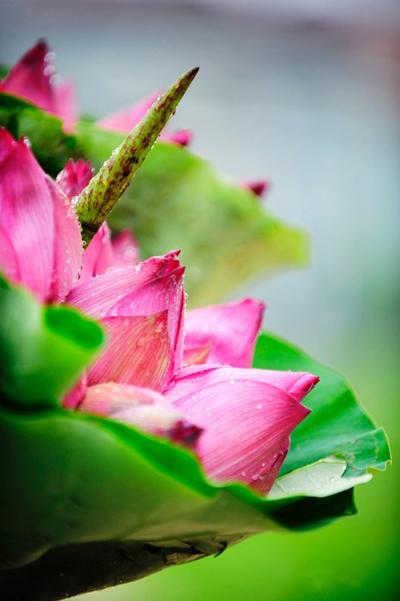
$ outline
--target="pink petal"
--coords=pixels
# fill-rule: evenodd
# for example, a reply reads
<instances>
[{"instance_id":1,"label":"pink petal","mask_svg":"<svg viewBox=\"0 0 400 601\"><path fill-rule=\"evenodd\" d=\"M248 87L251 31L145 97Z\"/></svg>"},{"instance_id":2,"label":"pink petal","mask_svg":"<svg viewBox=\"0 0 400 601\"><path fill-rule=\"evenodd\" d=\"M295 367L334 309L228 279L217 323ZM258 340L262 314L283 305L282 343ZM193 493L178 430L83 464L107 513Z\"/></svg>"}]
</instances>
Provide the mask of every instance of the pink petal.
<instances>
[{"instance_id":1,"label":"pink petal","mask_svg":"<svg viewBox=\"0 0 400 601\"><path fill-rule=\"evenodd\" d=\"M82 269L80 277L80 283L84 282L94 276L104 273L109 267L114 265L114 254L111 239L111 233L106 223L104 222L90 242L83 255L82 264Z\"/></svg>"},{"instance_id":2,"label":"pink petal","mask_svg":"<svg viewBox=\"0 0 400 601\"><path fill-rule=\"evenodd\" d=\"M265 370L251 370L257 372L261 371L265 374L271 384L285 391L298 401L301 401L314 387L319 382L319 377L313 375L305 372Z\"/></svg>"},{"instance_id":3,"label":"pink petal","mask_svg":"<svg viewBox=\"0 0 400 601\"><path fill-rule=\"evenodd\" d=\"M250 378L252 381L265 382L289 395L294 399L299 402L309 393L318 382L319 378L312 374L306 372L253 369L241 369L227 366L209 365L196 365L183 368L165 393L172 402L192 392L194 388L200 389L206 386L209 386L222 380L227 381Z\"/></svg>"},{"instance_id":4,"label":"pink petal","mask_svg":"<svg viewBox=\"0 0 400 601\"><path fill-rule=\"evenodd\" d=\"M85 281L94 276L104 273L110 268L131 266L137 263L137 248L129 230L120 233L114 241L111 241L111 233L105 221L89 244L83 256L82 272L80 278L80 283Z\"/></svg>"},{"instance_id":5,"label":"pink petal","mask_svg":"<svg viewBox=\"0 0 400 601\"><path fill-rule=\"evenodd\" d=\"M123 267L110 270L77 286L68 297L68 302L76 306L86 313L94 317L105 317L111 310L116 305L129 294L139 290L143 287L174 270L180 265L175 251L160 257L153 257L134 266Z\"/></svg>"},{"instance_id":6,"label":"pink petal","mask_svg":"<svg viewBox=\"0 0 400 601\"><path fill-rule=\"evenodd\" d=\"M197 346L193 344L188 347L186 344L186 338L185 336L184 354L183 358L183 362L186 366L199 365L206 363L210 352L211 345L209 344L201 345Z\"/></svg>"},{"instance_id":7,"label":"pink petal","mask_svg":"<svg viewBox=\"0 0 400 601\"><path fill-rule=\"evenodd\" d=\"M16 146L16 142L10 133L4 128L0 126L0 163L9 156L15 150Z\"/></svg>"},{"instance_id":8,"label":"pink petal","mask_svg":"<svg viewBox=\"0 0 400 601\"><path fill-rule=\"evenodd\" d=\"M266 180L256 180L254 181L250 181L243 183L243 187L249 190L254 193L257 197L262 197L266 193L267 193L270 187L270 183Z\"/></svg>"},{"instance_id":9,"label":"pink petal","mask_svg":"<svg viewBox=\"0 0 400 601\"><path fill-rule=\"evenodd\" d=\"M52 79L55 73L55 69L51 62L48 45L42 39L24 55L10 71L6 78L1 82L0 86L3 91L24 98L39 107L63 119L65 131L72 131L77 118L73 86L69 83L54 85Z\"/></svg>"},{"instance_id":10,"label":"pink petal","mask_svg":"<svg viewBox=\"0 0 400 601\"><path fill-rule=\"evenodd\" d=\"M161 257L153 257L135 266L111 269L77 286L69 295L68 302L76 306L86 313L95 317L118 316L148 315L168 309L168 330L171 347L174 351L175 359L175 368L180 367L182 351L182 324L184 305L183 280L183 268L180 266L176 250Z\"/></svg>"},{"instance_id":11,"label":"pink petal","mask_svg":"<svg viewBox=\"0 0 400 601\"><path fill-rule=\"evenodd\" d=\"M292 388L294 384L294 377L287 380L278 372L259 370L217 367L210 368L202 367L184 369L165 395L183 414L189 421L204 430L197 444L196 449L207 474L213 479L219 482L241 481L262 494L266 494L271 487L289 448L289 434L310 412L285 390L285 386ZM308 389L319 380L314 375L301 373L297 375L297 381L308 380Z\"/></svg>"},{"instance_id":12,"label":"pink petal","mask_svg":"<svg viewBox=\"0 0 400 601\"><path fill-rule=\"evenodd\" d=\"M130 230L123 230L113 239L112 243L114 254L114 264L118 264L119 266L136 264L139 260L139 251L138 244Z\"/></svg>"},{"instance_id":13,"label":"pink petal","mask_svg":"<svg viewBox=\"0 0 400 601\"><path fill-rule=\"evenodd\" d=\"M162 93L158 91L141 100L132 106L121 109L97 121L97 125L103 129L125 133L129 132L139 123ZM187 146L190 142L193 134L188 130L178 130L174 132L169 132L165 130L160 136L161 139L183 146Z\"/></svg>"},{"instance_id":14,"label":"pink petal","mask_svg":"<svg viewBox=\"0 0 400 601\"><path fill-rule=\"evenodd\" d=\"M66 132L73 132L75 124L78 120L78 111L75 98L75 90L73 84L70 82L65 82L53 87L54 100L55 104L55 114L61 118Z\"/></svg>"},{"instance_id":15,"label":"pink petal","mask_svg":"<svg viewBox=\"0 0 400 601\"><path fill-rule=\"evenodd\" d=\"M47 182L53 201L53 208L54 230L55 234L54 243L54 253L53 274L50 297L53 302L62 302L78 280L78 277L81 266L83 249L82 244L80 225L72 206L53 181L47 177Z\"/></svg>"},{"instance_id":16,"label":"pink petal","mask_svg":"<svg viewBox=\"0 0 400 601\"><path fill-rule=\"evenodd\" d=\"M185 147L191 143L193 136L192 132L188 130L184 129L185 130L176 130L172 132L165 131L161 134L160 139L169 142Z\"/></svg>"},{"instance_id":17,"label":"pink petal","mask_svg":"<svg viewBox=\"0 0 400 601\"><path fill-rule=\"evenodd\" d=\"M107 344L106 349L100 357L88 371L88 381L89 385L110 381L147 387L156 390L162 390L170 378L173 365L173 354L171 350L167 328L167 310L150 316L120 317L105 317L102 322L107 334Z\"/></svg>"},{"instance_id":18,"label":"pink petal","mask_svg":"<svg viewBox=\"0 0 400 601\"><path fill-rule=\"evenodd\" d=\"M79 223L70 205L51 179L44 173L24 140L14 141L8 132L0 128L0 220L0 228L3 234L1 241L2 250L0 259L3 269L16 281L25 285L43 300L62 301L77 280L81 262L82 247Z\"/></svg>"},{"instance_id":19,"label":"pink petal","mask_svg":"<svg viewBox=\"0 0 400 601\"><path fill-rule=\"evenodd\" d=\"M55 104L50 79L49 68L46 72L47 67L49 67L47 58L49 51L47 44L43 41L39 41L24 55L10 71L2 84L3 91L25 98L41 108L47 111L54 113L55 109Z\"/></svg>"},{"instance_id":20,"label":"pink petal","mask_svg":"<svg viewBox=\"0 0 400 601\"><path fill-rule=\"evenodd\" d=\"M174 312L174 320L178 320L181 307L180 307L183 288L183 281L184 267L179 265L174 268L165 269L163 274L159 274L144 285L137 288L120 300L110 309L109 314L114 316L129 315L147 315L167 309Z\"/></svg>"},{"instance_id":21,"label":"pink petal","mask_svg":"<svg viewBox=\"0 0 400 601\"><path fill-rule=\"evenodd\" d=\"M174 261L171 261L171 266L163 275L154 279L146 285L128 295L121 300L109 311L109 315L150 315L154 313L167 310L168 316L168 334L174 358L173 368L173 372L177 372L182 363L183 355L183 322L184 306L185 302L183 284L184 267L180 266L173 268Z\"/></svg>"},{"instance_id":22,"label":"pink petal","mask_svg":"<svg viewBox=\"0 0 400 601\"><path fill-rule=\"evenodd\" d=\"M5 129L0 129L0 154L2 158L0 164L0 225L3 231L7 233L9 245L13 248L19 266L17 281L27 286L44 301L49 296L53 270L54 229L53 218L53 199L44 173L34 158L28 145L22 140L16 142ZM8 269L6 265L2 265L3 269ZM13 270L15 263L13 259Z\"/></svg>"},{"instance_id":23,"label":"pink petal","mask_svg":"<svg viewBox=\"0 0 400 601\"><path fill-rule=\"evenodd\" d=\"M82 190L88 185L93 176L93 169L89 161L85 161L81 159L74 161L70 159L62 171L57 175L56 182L59 187L71 201L75 196L79 195Z\"/></svg>"},{"instance_id":24,"label":"pink petal","mask_svg":"<svg viewBox=\"0 0 400 601\"><path fill-rule=\"evenodd\" d=\"M204 355L207 363L211 363L239 367L251 367L256 339L262 320L265 306L262 302L249 298L242 301L196 309L188 312L185 324L184 361L187 365L194 363L199 363L199 353Z\"/></svg>"},{"instance_id":25,"label":"pink petal","mask_svg":"<svg viewBox=\"0 0 400 601\"><path fill-rule=\"evenodd\" d=\"M78 407L82 401L86 393L87 387L87 375L85 374L80 378L76 384L65 396L63 400L63 406L70 409L74 409Z\"/></svg>"},{"instance_id":26,"label":"pink petal","mask_svg":"<svg viewBox=\"0 0 400 601\"><path fill-rule=\"evenodd\" d=\"M103 129L114 131L118 131L122 133L127 133L138 124L161 94L161 92L154 92L154 93L136 103L132 106L121 109L97 121L97 125Z\"/></svg>"},{"instance_id":27,"label":"pink petal","mask_svg":"<svg viewBox=\"0 0 400 601\"><path fill-rule=\"evenodd\" d=\"M0 267L4 272L7 277L13 281L19 281L20 279L18 260L17 256L14 250L14 248L6 231L3 227L0 226Z\"/></svg>"},{"instance_id":28,"label":"pink petal","mask_svg":"<svg viewBox=\"0 0 400 601\"><path fill-rule=\"evenodd\" d=\"M173 441L192 446L198 438L201 430L185 421L177 410L159 393L146 388L109 382L89 387L83 400L79 407L80 411L102 416L105 416L134 425L147 432L169 438Z\"/></svg>"}]
</instances>

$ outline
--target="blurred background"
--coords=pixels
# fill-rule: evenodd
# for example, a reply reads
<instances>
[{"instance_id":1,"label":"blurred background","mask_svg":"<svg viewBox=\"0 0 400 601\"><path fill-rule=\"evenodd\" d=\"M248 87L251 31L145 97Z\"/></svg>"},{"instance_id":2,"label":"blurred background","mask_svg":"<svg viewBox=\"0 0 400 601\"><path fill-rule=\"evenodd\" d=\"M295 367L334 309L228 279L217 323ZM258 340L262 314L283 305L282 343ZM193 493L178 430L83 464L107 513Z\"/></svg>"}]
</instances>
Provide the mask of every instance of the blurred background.
<instances>
[{"instance_id":1,"label":"blurred background","mask_svg":"<svg viewBox=\"0 0 400 601\"><path fill-rule=\"evenodd\" d=\"M252 282L236 293L258 295L268 303L265 327L288 338L347 375L367 409L389 434L395 466L356 492L359 514L317 531L300 534L266 534L250 539L220 556L157 574L140 582L81 597L82 601L156 601L217 600L223 598L274 601L389 600L397 598L399 579L399 468L397 460L400 444L398 303L399 299L400 111L400 3L396 0L152 0L24 0L0 0L0 63L12 63L39 37L46 37L56 52L59 71L76 82L81 111L99 116L136 100L158 88L168 85L182 71L198 63L202 70L176 115L176 125L194 130L193 151L211 160L222 170L241 179L268 177L272 185L265 202L279 216L310 231L313 258L308 269L288 272L264 281Z\"/></svg>"}]
</instances>

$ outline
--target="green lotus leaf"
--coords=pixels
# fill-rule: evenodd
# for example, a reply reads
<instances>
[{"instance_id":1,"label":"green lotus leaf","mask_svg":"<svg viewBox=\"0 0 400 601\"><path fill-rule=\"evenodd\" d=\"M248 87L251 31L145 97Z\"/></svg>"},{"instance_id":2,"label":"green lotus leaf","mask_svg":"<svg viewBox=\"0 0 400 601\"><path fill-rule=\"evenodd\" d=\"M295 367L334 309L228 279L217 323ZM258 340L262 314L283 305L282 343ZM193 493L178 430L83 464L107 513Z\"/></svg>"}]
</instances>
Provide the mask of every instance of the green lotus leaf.
<instances>
[{"instance_id":1,"label":"green lotus leaf","mask_svg":"<svg viewBox=\"0 0 400 601\"><path fill-rule=\"evenodd\" d=\"M0 275L0 383L0 393L5 400L22 405L57 405L60 399L74 384L85 367L92 361L104 342L104 337L101 327L95 322L82 316L77 310L67 306L42 306L23 288L13 287Z\"/></svg>"},{"instance_id":2,"label":"green lotus leaf","mask_svg":"<svg viewBox=\"0 0 400 601\"><path fill-rule=\"evenodd\" d=\"M261 335L256 350L255 365L262 368L307 369L322 376L321 382L308 399L314 413L294 432L292 448L271 495L264 499L242 484L218 485L208 480L194 455L184 448L141 432L125 424L64 409L57 403L101 345L103 332L96 324L68 307L42 307L25 291L2 280L0 291L0 342L3 357L0 404L0 577L0 591L4 598L41 599L42 587L34 597L31 587L47 574L48 590L55 590L52 599L93 587L115 583L116 573L120 581L135 579L163 567L217 552L249 535L275 529L303 529L318 526L355 511L351 487L372 469L382 469L390 457L386 439L363 412L343 379L290 345L272 336ZM102 563L102 574L88 582L79 561L94 548ZM328 486L310 487L310 472ZM68 568L69 580L60 579L60 565ZM115 554L134 558L130 562L119 564ZM332 487L332 473L340 484ZM360 444L369 438L375 443ZM342 484L347 477L349 488Z\"/></svg>"},{"instance_id":3,"label":"green lotus leaf","mask_svg":"<svg viewBox=\"0 0 400 601\"><path fill-rule=\"evenodd\" d=\"M390 452L386 436L382 428L377 428L358 403L350 386L340 374L316 361L299 349L275 336L264 334L259 337L255 351L254 368L306 371L319 375L320 381L313 391L303 401L313 412L296 428L291 437L291 448L279 475L284 475L332 456L345 462L346 466L343 476L347 478L362 476L372 471L385 469L387 463L390 459Z\"/></svg>"},{"instance_id":4,"label":"green lotus leaf","mask_svg":"<svg viewBox=\"0 0 400 601\"><path fill-rule=\"evenodd\" d=\"M82 151L79 147L76 136L63 132L62 124L60 119L40 109L29 102L13 95L2 92L0 96L0 126L7 128L15 138L26 136L31 143L34 154L46 172L54 177L60 172L70 158L77 159L82 155Z\"/></svg>"}]
</instances>

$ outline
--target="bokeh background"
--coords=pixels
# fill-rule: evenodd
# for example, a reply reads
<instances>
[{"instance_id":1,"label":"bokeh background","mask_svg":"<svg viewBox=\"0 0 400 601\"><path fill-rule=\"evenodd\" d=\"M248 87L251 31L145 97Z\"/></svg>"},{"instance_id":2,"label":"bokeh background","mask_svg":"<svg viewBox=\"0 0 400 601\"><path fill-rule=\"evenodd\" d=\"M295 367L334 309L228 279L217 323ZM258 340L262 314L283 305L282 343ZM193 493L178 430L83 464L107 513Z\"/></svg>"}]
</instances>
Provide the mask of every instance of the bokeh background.
<instances>
[{"instance_id":1,"label":"bokeh background","mask_svg":"<svg viewBox=\"0 0 400 601\"><path fill-rule=\"evenodd\" d=\"M400 111L400 3L396 0L170 0L61 0L0 0L0 62L12 63L39 37L46 37L57 53L59 72L76 81L81 111L100 116L170 83L184 69L199 63L202 71L179 109L175 124L195 131L193 150L240 179L267 177L273 185L265 201L279 217L308 229L313 243L310 268L281 274L270 279L247 284L237 294L256 294L268 303L265 327L287 337L348 376L368 410L389 434L395 463L389 472L356 491L359 514L317 531L300 534L267 534L252 538L220 556L160 573L140 582L80 597L82 601L184 601L190 600L312 601L396 599L399 586L399 468L397 460L400 444L398 303L399 299Z\"/></svg>"}]
</instances>

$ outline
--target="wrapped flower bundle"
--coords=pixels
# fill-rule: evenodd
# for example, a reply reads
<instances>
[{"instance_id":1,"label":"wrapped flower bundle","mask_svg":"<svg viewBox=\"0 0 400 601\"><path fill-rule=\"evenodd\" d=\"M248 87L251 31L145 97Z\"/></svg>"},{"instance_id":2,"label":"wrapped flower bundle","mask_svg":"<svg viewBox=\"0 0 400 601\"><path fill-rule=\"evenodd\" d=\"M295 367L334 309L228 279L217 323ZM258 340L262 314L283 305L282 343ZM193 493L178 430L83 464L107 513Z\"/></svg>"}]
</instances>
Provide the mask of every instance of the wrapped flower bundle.
<instances>
[{"instance_id":1,"label":"wrapped flower bundle","mask_svg":"<svg viewBox=\"0 0 400 601\"><path fill-rule=\"evenodd\" d=\"M303 234L278 222L262 208L257 197L266 187L266 182L234 183L220 177L210 166L184 149L192 134L164 128L198 70L187 71L169 90L98 121L78 121L70 84L55 85L45 42L38 42L0 82L0 349L1 353L0 410L1 491L0 496L0 590L2 599L56 599L142 577L162 568L220 552L249 535L271 529L308 529L354 512L353 488L387 466L389 452L385 434L363 413L345 379L280 338L259 332L265 305L253 298L187 309L186 296L192 306L217 301L238 282L256 273L304 260L305 242Z\"/></svg>"}]
</instances>

